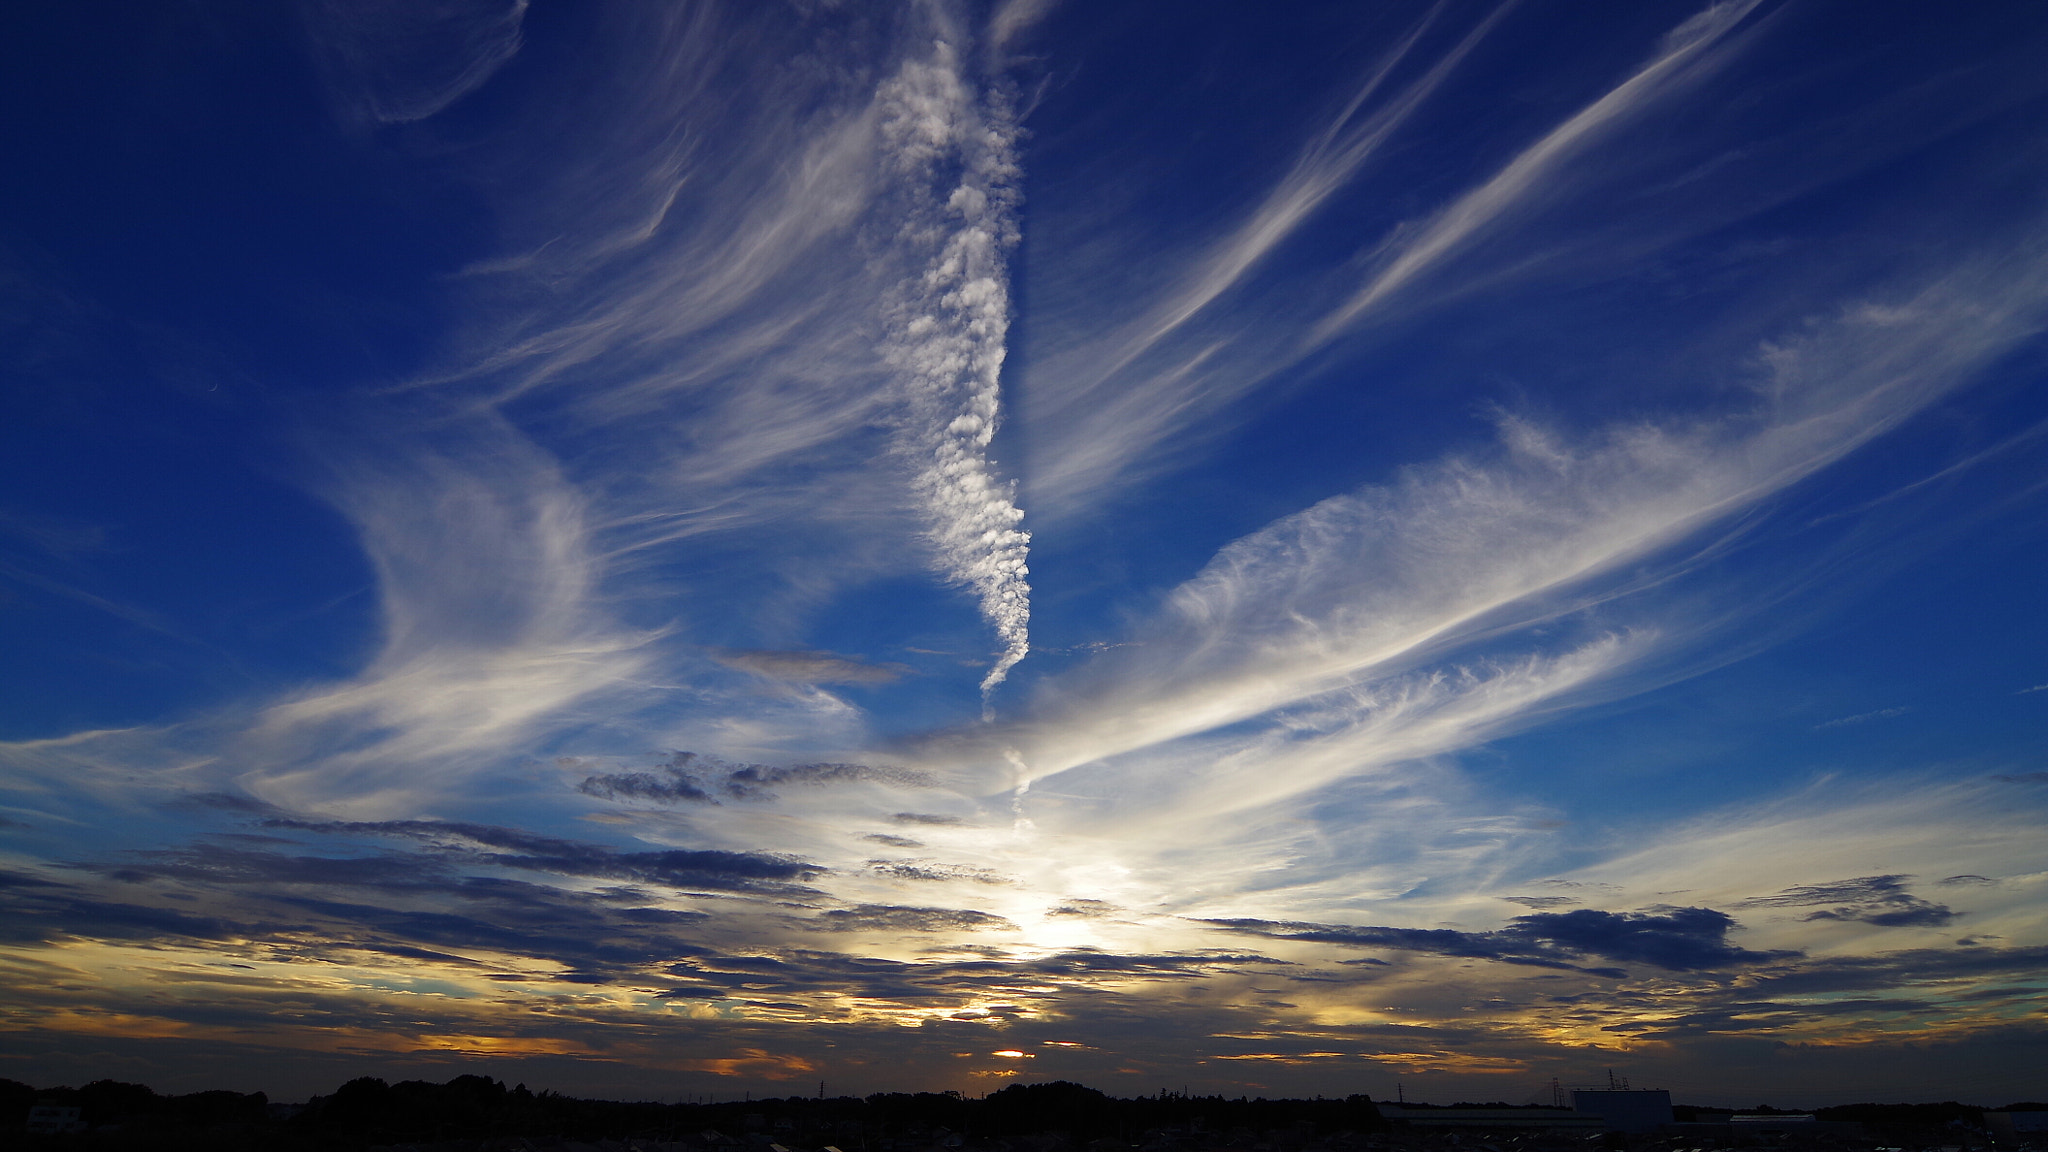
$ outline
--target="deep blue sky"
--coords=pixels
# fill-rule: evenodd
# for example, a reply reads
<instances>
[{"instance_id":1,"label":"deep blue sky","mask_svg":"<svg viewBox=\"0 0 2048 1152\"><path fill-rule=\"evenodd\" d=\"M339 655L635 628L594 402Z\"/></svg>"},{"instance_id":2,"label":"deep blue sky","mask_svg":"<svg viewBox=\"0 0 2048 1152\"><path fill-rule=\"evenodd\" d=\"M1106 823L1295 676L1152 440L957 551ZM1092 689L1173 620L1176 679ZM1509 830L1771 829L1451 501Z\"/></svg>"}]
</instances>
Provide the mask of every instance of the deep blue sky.
<instances>
[{"instance_id":1,"label":"deep blue sky","mask_svg":"<svg viewBox=\"0 0 2048 1152\"><path fill-rule=\"evenodd\" d=\"M2018 1068L2042 1052L2048 615L2040 609L2047 438L2047 16L2039 8L1733 0L1696 4L594 4L304 2L22 7L0 27L0 635L0 818L11 890L5 1075L42 1082L103 1076L298 1094L352 1075L476 1065L573 1090L725 1093L823 1077L848 1089L988 1088L1014 1076L1239 1092L1523 1096L1613 1065L1702 1101L2039 1096Z\"/></svg>"}]
</instances>

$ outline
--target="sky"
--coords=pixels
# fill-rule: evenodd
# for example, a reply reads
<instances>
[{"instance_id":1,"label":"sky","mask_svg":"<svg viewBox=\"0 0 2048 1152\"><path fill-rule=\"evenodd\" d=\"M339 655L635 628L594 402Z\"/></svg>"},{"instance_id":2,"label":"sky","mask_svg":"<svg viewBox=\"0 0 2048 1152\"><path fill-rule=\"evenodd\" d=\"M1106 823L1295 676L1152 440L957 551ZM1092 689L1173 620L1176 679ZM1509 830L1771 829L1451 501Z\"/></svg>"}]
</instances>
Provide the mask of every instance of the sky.
<instances>
[{"instance_id":1,"label":"sky","mask_svg":"<svg viewBox=\"0 0 2048 1152\"><path fill-rule=\"evenodd\" d=\"M311 1095L359 1075L440 1080L472 1072L583 1095L652 1099L956 1090L1065 1078L1107 1091L1530 1101L1614 1074L1701 1104L2044 1099L2048 1048L2048 388L2048 7L1847 0L1412 2L299 0L84 1L0 15L0 799L0 1077Z\"/></svg>"}]
</instances>

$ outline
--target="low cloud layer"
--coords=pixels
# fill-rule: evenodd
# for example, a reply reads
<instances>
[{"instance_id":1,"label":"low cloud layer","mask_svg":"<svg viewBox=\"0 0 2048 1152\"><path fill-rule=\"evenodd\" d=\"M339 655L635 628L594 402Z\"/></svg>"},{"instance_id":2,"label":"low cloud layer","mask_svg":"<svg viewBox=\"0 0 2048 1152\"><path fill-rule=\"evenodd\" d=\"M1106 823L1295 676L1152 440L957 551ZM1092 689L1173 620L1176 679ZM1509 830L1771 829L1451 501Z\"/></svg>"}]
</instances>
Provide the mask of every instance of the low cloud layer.
<instances>
[{"instance_id":1,"label":"low cloud layer","mask_svg":"<svg viewBox=\"0 0 2048 1152\"><path fill-rule=\"evenodd\" d=\"M1737 947L1725 938L1737 925L1726 913L1706 908L1662 908L1644 912L1615 913L1583 908L1563 913L1540 912L1514 918L1505 928L1489 932L1279 923L1254 920L1209 921L1222 928L1282 939L1432 953L1438 955L1495 960L1511 964L1574 969L1617 978L1628 974L1616 968L1584 968L1575 963L1589 958L1638 963L1677 972L1750 965L1794 957L1798 953L1753 951Z\"/></svg>"},{"instance_id":2,"label":"low cloud layer","mask_svg":"<svg viewBox=\"0 0 2048 1152\"><path fill-rule=\"evenodd\" d=\"M1944 905L1929 902L1911 894L1904 885L1912 877L1901 875L1867 876L1825 884L1795 886L1773 896L1752 898L1741 903L1744 908L1789 908L1818 907L1804 916L1805 920L1853 920L1884 927L1915 926L1943 927L1956 918L1956 913Z\"/></svg>"},{"instance_id":3,"label":"low cloud layer","mask_svg":"<svg viewBox=\"0 0 2048 1152\"><path fill-rule=\"evenodd\" d=\"M928 773L898 768L836 763L786 765L732 764L686 751L666 756L658 773L643 771L588 775L576 789L586 795L611 800L652 802L660 805L693 804L717 805L724 801L772 801L778 797L772 788L779 785L821 786L871 782L912 789L933 787L933 779Z\"/></svg>"}]
</instances>

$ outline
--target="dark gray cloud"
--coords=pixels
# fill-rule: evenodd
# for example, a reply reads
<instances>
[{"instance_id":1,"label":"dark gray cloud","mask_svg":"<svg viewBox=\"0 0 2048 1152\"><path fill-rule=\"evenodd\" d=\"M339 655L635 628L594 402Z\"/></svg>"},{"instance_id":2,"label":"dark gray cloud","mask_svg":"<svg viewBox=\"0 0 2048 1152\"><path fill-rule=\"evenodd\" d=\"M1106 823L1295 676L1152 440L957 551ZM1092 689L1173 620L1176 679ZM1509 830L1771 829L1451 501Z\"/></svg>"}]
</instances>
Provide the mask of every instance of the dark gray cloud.
<instances>
[{"instance_id":1,"label":"dark gray cloud","mask_svg":"<svg viewBox=\"0 0 2048 1152\"><path fill-rule=\"evenodd\" d=\"M1726 933L1740 925L1725 913L1709 908L1664 906L1637 913L1614 913L1583 908L1563 913L1541 913L1520 917L1498 935L1619 961L1639 961L1674 972L1750 964L1795 954L1787 952L1760 952L1740 948L1726 941Z\"/></svg>"},{"instance_id":2,"label":"dark gray cloud","mask_svg":"<svg viewBox=\"0 0 2048 1152\"><path fill-rule=\"evenodd\" d=\"M940 882L964 880L987 884L1007 884L1013 881L992 869L971 866L946 864L925 860L899 860L871 859L866 864L873 871L901 879L917 881Z\"/></svg>"},{"instance_id":3,"label":"dark gray cloud","mask_svg":"<svg viewBox=\"0 0 2048 1152\"><path fill-rule=\"evenodd\" d=\"M71 938L128 941L171 939L217 942L240 936L243 927L224 917L111 899L76 887L12 871L0 871L0 941L16 944L36 944Z\"/></svg>"},{"instance_id":4,"label":"dark gray cloud","mask_svg":"<svg viewBox=\"0 0 2048 1152\"><path fill-rule=\"evenodd\" d=\"M1991 778L2001 782L2028 785L2048 784L2048 771L2036 771L2027 773L2007 774L1995 774Z\"/></svg>"},{"instance_id":5,"label":"dark gray cloud","mask_svg":"<svg viewBox=\"0 0 2048 1152\"><path fill-rule=\"evenodd\" d=\"M617 979L674 958L709 916L697 911L648 906L648 894L621 886L585 892L495 876L461 876L446 859L420 853L344 858L303 856L201 843L173 851L138 853L138 863L78 866L74 871L101 883L95 888L17 874L0 874L0 937L26 942L79 938L162 944L201 942L318 960L353 951L448 963L475 964L462 953L482 951L529 958L564 970L545 977L587 983ZM190 908L166 907L174 899Z\"/></svg>"},{"instance_id":6,"label":"dark gray cloud","mask_svg":"<svg viewBox=\"0 0 2048 1152\"><path fill-rule=\"evenodd\" d=\"M610 921L601 911L555 894L508 898L504 892L462 902L462 911L429 911L314 897L279 897L308 917L308 926L326 938L315 954L350 948L418 959L422 948L465 965L480 966L480 962L460 953L487 951L561 965L566 971L550 971L547 978L575 983L591 983L623 978L647 965L673 957L681 941L643 932Z\"/></svg>"},{"instance_id":7,"label":"dark gray cloud","mask_svg":"<svg viewBox=\"0 0 2048 1152\"><path fill-rule=\"evenodd\" d=\"M907 837L878 833L874 833L863 836L863 840L904 849L917 849L926 846L921 842Z\"/></svg>"},{"instance_id":8,"label":"dark gray cloud","mask_svg":"<svg viewBox=\"0 0 2048 1152\"><path fill-rule=\"evenodd\" d=\"M1604 1031L1629 1034L1646 1039L1674 1039L1691 1035L1778 1031L1798 1025L1846 1017L1865 1019L1892 1014L1925 1012L1937 1007L1930 1001L1911 999L1860 998L1813 1002L1738 1001L1662 1019L1624 1021L1602 1026Z\"/></svg>"},{"instance_id":9,"label":"dark gray cloud","mask_svg":"<svg viewBox=\"0 0 2048 1152\"><path fill-rule=\"evenodd\" d=\"M704 788L698 779L680 770L670 769L660 776L644 772L591 775L577 787L584 794L608 800L636 800L671 806L684 803L717 804L717 800Z\"/></svg>"},{"instance_id":10,"label":"dark gray cloud","mask_svg":"<svg viewBox=\"0 0 2048 1152\"><path fill-rule=\"evenodd\" d=\"M1994 878L1973 874L1962 874L1942 878L1937 883L1944 886L1988 886L1995 885L2000 882Z\"/></svg>"},{"instance_id":11,"label":"dark gray cloud","mask_svg":"<svg viewBox=\"0 0 2048 1152\"><path fill-rule=\"evenodd\" d=\"M790 765L734 764L689 752L674 752L653 771L592 774L577 787L579 792L604 799L645 801L670 806L681 804L720 804L720 798L763 803L778 798L772 787L789 784L819 786L843 783L880 783L903 788L930 788L935 783L928 773L902 768L841 763L817 763Z\"/></svg>"},{"instance_id":12,"label":"dark gray cloud","mask_svg":"<svg viewBox=\"0 0 2048 1152\"><path fill-rule=\"evenodd\" d=\"M435 889L466 910L459 912L402 909L339 898L350 889L394 890L389 878L361 873L337 877L327 891L310 895L296 890L308 886L302 860L285 861L273 872L289 890L246 894L237 899L209 898L207 915L130 903L74 887L47 885L32 898L5 900L8 923L35 927L35 939L76 938L158 943L224 942L314 957L352 950L443 962L474 963L443 948L490 949L559 962L568 967L617 969L620 965L651 962L673 954L672 945L636 929L647 921L642 913L668 910L601 910L572 893L541 886L475 879ZM241 886L261 885L262 866L251 863L233 870L226 882ZM176 866L150 872L154 876L196 879L192 869ZM133 884L141 880L130 872L117 878Z\"/></svg>"},{"instance_id":13,"label":"dark gray cloud","mask_svg":"<svg viewBox=\"0 0 2048 1152\"><path fill-rule=\"evenodd\" d=\"M1590 957L1649 964L1670 971L1692 971L1750 964L1792 956L1797 953L1750 951L1727 942L1726 933L1738 926L1727 914L1708 908L1657 907L1643 912L1619 913L1582 909L1561 913L1537 913L1515 918L1508 927L1492 932L1314 924L1243 919L1202 921L1230 930L1277 938L1392 949L1493 960L1518 965L1577 970L1605 976L1626 975L1618 969L1582 967L1577 961Z\"/></svg>"},{"instance_id":14,"label":"dark gray cloud","mask_svg":"<svg viewBox=\"0 0 2048 1152\"><path fill-rule=\"evenodd\" d=\"M1054 916L1084 918L1103 918L1109 916L1120 910L1114 905L1105 901L1090 899L1070 899L1048 911L1047 915Z\"/></svg>"},{"instance_id":15,"label":"dark gray cloud","mask_svg":"<svg viewBox=\"0 0 2048 1152\"><path fill-rule=\"evenodd\" d=\"M897 823L936 826L958 826L966 823L961 817L949 815L908 812L897 812L889 818Z\"/></svg>"},{"instance_id":16,"label":"dark gray cloud","mask_svg":"<svg viewBox=\"0 0 2048 1152\"><path fill-rule=\"evenodd\" d=\"M284 815L282 811L254 798L229 793L215 792L189 794L178 798L165 805L169 810L214 811L261 815Z\"/></svg>"},{"instance_id":17,"label":"dark gray cloud","mask_svg":"<svg viewBox=\"0 0 2048 1152\"><path fill-rule=\"evenodd\" d=\"M221 886L267 885L272 886L374 887L388 890L438 889L449 883L453 873L448 859L433 854L410 852L338 857L288 854L276 851L202 842L176 849L133 853L135 863L92 866L95 871L124 882L166 879Z\"/></svg>"},{"instance_id":18,"label":"dark gray cloud","mask_svg":"<svg viewBox=\"0 0 2048 1152\"><path fill-rule=\"evenodd\" d=\"M1833 957L1765 967L1744 976L1744 987L1753 994L1794 995L1872 990L2017 975L2034 976L2048 969L2048 946L2002 948L1975 943L1954 948L1907 949L1859 957Z\"/></svg>"},{"instance_id":19,"label":"dark gray cloud","mask_svg":"<svg viewBox=\"0 0 2048 1152\"><path fill-rule=\"evenodd\" d=\"M906 788L931 788L936 783L928 773L893 767L835 763L818 763L786 766L772 766L752 764L731 767L721 785L729 795L742 799L775 799L770 786L787 784L822 785L841 783L871 782Z\"/></svg>"},{"instance_id":20,"label":"dark gray cloud","mask_svg":"<svg viewBox=\"0 0 2048 1152\"><path fill-rule=\"evenodd\" d=\"M1576 898L1557 896L1510 896L1500 898L1507 902L1514 903L1533 909L1545 909L1565 906L1580 903Z\"/></svg>"},{"instance_id":21,"label":"dark gray cloud","mask_svg":"<svg viewBox=\"0 0 2048 1152\"><path fill-rule=\"evenodd\" d=\"M1862 922L1882 926L1944 926L1959 915L1946 906L1929 902L1911 894L1904 886L1911 876L1895 874L1861 877L1827 883L1791 887L1771 896L1746 899L1737 906L1750 908L1809 907L1828 905L1803 917L1809 921L1833 920Z\"/></svg>"},{"instance_id":22,"label":"dark gray cloud","mask_svg":"<svg viewBox=\"0 0 2048 1152\"><path fill-rule=\"evenodd\" d=\"M1043 976L1070 976L1086 974L1165 975L1189 975L1210 971L1235 969L1250 965L1266 968L1293 968L1293 964L1258 953L1211 950L1189 952L1125 955L1085 948L1071 950L1026 963L1020 967L1032 974Z\"/></svg>"},{"instance_id":23,"label":"dark gray cloud","mask_svg":"<svg viewBox=\"0 0 2048 1152\"><path fill-rule=\"evenodd\" d=\"M1502 960L1575 970L1579 967L1560 958L1529 956L1524 951L1491 939L1494 934L1442 929L1411 929L1369 926L1324 925L1302 922L1277 922L1254 919L1216 919L1200 921L1226 930L1279 939L1299 940L1359 947L1376 947L1462 957Z\"/></svg>"},{"instance_id":24,"label":"dark gray cloud","mask_svg":"<svg viewBox=\"0 0 2048 1152\"><path fill-rule=\"evenodd\" d=\"M1915 949L1858 957L1800 958L1742 969L1674 996L1669 989L1636 988L1553 997L1554 1002L1572 1006L1568 1019L1614 1032L1676 1040L1713 1035L1780 1036L1838 1019L1928 1036L1955 1022L1958 1012L1977 1018L1969 1027L1980 1028L1985 1004L2037 1006L2042 994L2032 981L2048 964L2048 947L2005 948L1962 942L1960 947Z\"/></svg>"},{"instance_id":25,"label":"dark gray cloud","mask_svg":"<svg viewBox=\"0 0 2048 1152\"><path fill-rule=\"evenodd\" d=\"M2004 986L1951 995L1950 999L1958 1002L2013 1001L2032 1001L2040 998L2040 989L2026 986Z\"/></svg>"},{"instance_id":26,"label":"dark gray cloud","mask_svg":"<svg viewBox=\"0 0 2048 1152\"><path fill-rule=\"evenodd\" d=\"M1055 1005L1068 996L1093 993L1105 983L1133 977L1191 979L1215 972L1291 967L1256 953L1214 951L1124 955L1083 948L1022 961L1009 958L998 949L971 950L975 959L907 962L821 950L787 948L745 956L698 949L666 969L667 976L686 981L661 994L665 997L693 999L831 993L917 1005L957 1003L961 997L997 997ZM988 1012L977 1011L960 1019L983 1018Z\"/></svg>"},{"instance_id":27,"label":"dark gray cloud","mask_svg":"<svg viewBox=\"0 0 2048 1152\"><path fill-rule=\"evenodd\" d=\"M735 999L829 993L892 1001L917 1006L934 1006L948 1003L961 993L962 974L943 965L924 965L820 950L784 949L768 955L727 955L704 953L668 969L671 976L690 980L661 994L666 998L728 998Z\"/></svg>"},{"instance_id":28,"label":"dark gray cloud","mask_svg":"<svg viewBox=\"0 0 2048 1152\"><path fill-rule=\"evenodd\" d=\"M811 879L827 871L821 866L782 854L683 849L625 852L590 843L543 836L498 826L438 821L321 822L270 820L269 826L317 833L399 837L426 841L471 862L569 876L636 881L677 889L749 892L778 895L815 895L815 890L794 882Z\"/></svg>"},{"instance_id":29,"label":"dark gray cloud","mask_svg":"<svg viewBox=\"0 0 2048 1152\"><path fill-rule=\"evenodd\" d=\"M923 933L988 929L1014 929L1015 925L1004 917L972 910L871 904L861 904L850 908L830 910L796 922L807 929L831 931L899 931Z\"/></svg>"}]
</instances>

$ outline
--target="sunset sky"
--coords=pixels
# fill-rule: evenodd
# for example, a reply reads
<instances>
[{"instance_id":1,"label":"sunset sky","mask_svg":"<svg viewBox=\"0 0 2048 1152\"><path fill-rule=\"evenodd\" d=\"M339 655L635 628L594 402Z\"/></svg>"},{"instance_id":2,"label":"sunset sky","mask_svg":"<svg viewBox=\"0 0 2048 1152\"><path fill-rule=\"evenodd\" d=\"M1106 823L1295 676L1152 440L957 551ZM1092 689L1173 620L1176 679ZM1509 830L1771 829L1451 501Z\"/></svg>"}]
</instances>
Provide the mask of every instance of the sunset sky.
<instances>
[{"instance_id":1,"label":"sunset sky","mask_svg":"<svg viewBox=\"0 0 2048 1152\"><path fill-rule=\"evenodd\" d=\"M0 1075L42 1085L102 1078L303 1098L358 1075L444 1080L463 1071L612 1099L997 1088L1014 1080L1076 1080L1106 1091L1530 1100L1614 1073L1696 1103L2044 1099L2048 1013L2048 5L1831 0L1169 3L1158 0L306 0L8 5L0 41Z\"/></svg>"}]
</instances>

